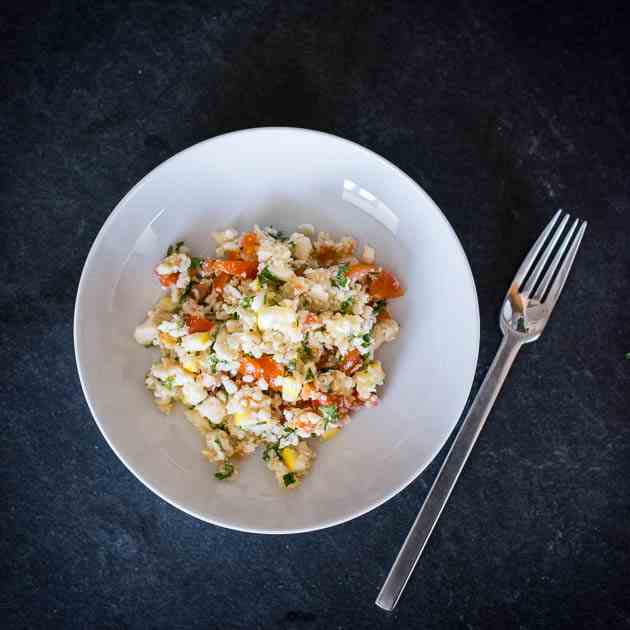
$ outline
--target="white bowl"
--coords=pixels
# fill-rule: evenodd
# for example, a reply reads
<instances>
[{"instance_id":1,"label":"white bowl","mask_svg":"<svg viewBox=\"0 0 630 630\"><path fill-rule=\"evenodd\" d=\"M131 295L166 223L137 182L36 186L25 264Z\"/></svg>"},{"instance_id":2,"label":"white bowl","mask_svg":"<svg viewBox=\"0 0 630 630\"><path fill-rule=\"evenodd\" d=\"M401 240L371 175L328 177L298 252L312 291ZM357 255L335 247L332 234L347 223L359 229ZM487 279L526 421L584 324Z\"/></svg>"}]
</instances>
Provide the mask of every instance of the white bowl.
<instances>
[{"instance_id":1,"label":"white bowl","mask_svg":"<svg viewBox=\"0 0 630 630\"><path fill-rule=\"evenodd\" d=\"M169 503L207 522L239 530L263 533L289 533L309 531L338 524L368 512L395 495L419 475L441 449L463 410L475 373L479 339L479 313L473 277L459 240L438 207L414 181L386 160L361 146L328 134L293 128L260 128L226 134L198 144L169 159L141 180L114 209L96 238L83 269L76 302L74 326L76 360L84 394L101 432L120 459L144 484ZM195 252L210 256L214 249L211 232L229 227L246 230L255 223L290 230L305 222L337 235L350 234L376 248L377 260L394 271L408 291L405 297L392 303L393 314L402 326L399 338L379 351L387 376L379 407L358 412L350 425L332 440L319 446L314 468L297 492L282 492L256 453L241 465L240 478L233 482L216 482L211 467L200 454L201 438L179 410L165 417L156 408L143 382L154 353L134 343L132 332L160 293L152 270L171 242L185 240Z\"/></svg>"}]
</instances>

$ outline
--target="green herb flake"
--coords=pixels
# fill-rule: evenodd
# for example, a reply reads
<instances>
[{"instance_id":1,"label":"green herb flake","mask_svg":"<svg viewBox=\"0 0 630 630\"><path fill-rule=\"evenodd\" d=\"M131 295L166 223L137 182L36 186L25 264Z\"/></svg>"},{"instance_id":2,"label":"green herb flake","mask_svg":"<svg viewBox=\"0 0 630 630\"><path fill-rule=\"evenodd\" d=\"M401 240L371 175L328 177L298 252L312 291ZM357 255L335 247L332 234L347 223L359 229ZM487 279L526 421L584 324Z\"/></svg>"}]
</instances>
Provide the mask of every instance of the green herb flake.
<instances>
[{"instance_id":1,"label":"green herb flake","mask_svg":"<svg viewBox=\"0 0 630 630\"><path fill-rule=\"evenodd\" d=\"M387 303L386 300L379 300L372 306L374 314L378 315L379 314L387 307Z\"/></svg>"},{"instance_id":2,"label":"green herb flake","mask_svg":"<svg viewBox=\"0 0 630 630\"><path fill-rule=\"evenodd\" d=\"M294 473L288 473L284 475L283 476L283 482L286 488L288 486L296 483L296 478Z\"/></svg>"},{"instance_id":3,"label":"green herb flake","mask_svg":"<svg viewBox=\"0 0 630 630\"><path fill-rule=\"evenodd\" d=\"M352 307L353 303L353 298L349 298L340 304L340 312L343 314L347 314L351 312Z\"/></svg>"},{"instance_id":4,"label":"green herb flake","mask_svg":"<svg viewBox=\"0 0 630 630\"><path fill-rule=\"evenodd\" d=\"M288 368L291 372L295 372L295 371L297 367L297 363L295 359L294 359L290 361L289 362L287 366Z\"/></svg>"},{"instance_id":5,"label":"green herb flake","mask_svg":"<svg viewBox=\"0 0 630 630\"><path fill-rule=\"evenodd\" d=\"M241 306L244 308L251 308L252 303L254 298L253 296L246 296L248 297L244 297L241 301Z\"/></svg>"},{"instance_id":6,"label":"green herb flake","mask_svg":"<svg viewBox=\"0 0 630 630\"><path fill-rule=\"evenodd\" d=\"M191 268L195 269L200 268L203 262L203 258L195 257L191 257Z\"/></svg>"},{"instance_id":7,"label":"green herb flake","mask_svg":"<svg viewBox=\"0 0 630 630\"><path fill-rule=\"evenodd\" d=\"M258 279L260 284L264 286L271 286L276 288L283 284L283 281L273 275L266 265L258 275Z\"/></svg>"},{"instance_id":8,"label":"green herb flake","mask_svg":"<svg viewBox=\"0 0 630 630\"><path fill-rule=\"evenodd\" d=\"M299 352L301 359L305 362L312 357L312 352L308 344L308 333L306 333Z\"/></svg>"},{"instance_id":9,"label":"green herb flake","mask_svg":"<svg viewBox=\"0 0 630 630\"><path fill-rule=\"evenodd\" d=\"M362 341L362 346L365 348L369 347L371 342L371 337L369 333L366 333L361 337Z\"/></svg>"},{"instance_id":10,"label":"green herb flake","mask_svg":"<svg viewBox=\"0 0 630 630\"><path fill-rule=\"evenodd\" d=\"M222 467L222 468L218 470L215 474L215 478L219 480L223 480L227 479L233 475L234 471L234 467L230 462L225 462Z\"/></svg>"},{"instance_id":11,"label":"green herb flake","mask_svg":"<svg viewBox=\"0 0 630 630\"><path fill-rule=\"evenodd\" d=\"M213 354L208 355L206 362L207 365L211 370L214 375L217 371L217 366L219 362L217 355L213 353Z\"/></svg>"},{"instance_id":12,"label":"green herb flake","mask_svg":"<svg viewBox=\"0 0 630 630\"><path fill-rule=\"evenodd\" d=\"M272 453L275 452L276 456L279 456L279 451L278 444L268 444L264 449L262 457L265 462L269 462L272 456Z\"/></svg>"},{"instance_id":13,"label":"green herb flake","mask_svg":"<svg viewBox=\"0 0 630 630\"><path fill-rule=\"evenodd\" d=\"M163 382L164 387L172 391L175 386L175 376L168 376Z\"/></svg>"},{"instance_id":14,"label":"green herb flake","mask_svg":"<svg viewBox=\"0 0 630 630\"><path fill-rule=\"evenodd\" d=\"M336 405L327 405L323 406L320 406L320 412L324 419L324 423L325 429L331 423L338 421L339 417Z\"/></svg>"},{"instance_id":15,"label":"green herb flake","mask_svg":"<svg viewBox=\"0 0 630 630\"><path fill-rule=\"evenodd\" d=\"M305 377L306 382L314 380L314 374L311 368L308 368Z\"/></svg>"},{"instance_id":16,"label":"green herb flake","mask_svg":"<svg viewBox=\"0 0 630 630\"><path fill-rule=\"evenodd\" d=\"M348 283L348 279L346 275L348 268L347 264L340 265L336 274L332 279L332 284L338 287L345 288Z\"/></svg>"},{"instance_id":17,"label":"green herb flake","mask_svg":"<svg viewBox=\"0 0 630 630\"><path fill-rule=\"evenodd\" d=\"M238 312L234 312L230 315L229 319L233 320L237 320L239 319L239 315Z\"/></svg>"}]
</instances>

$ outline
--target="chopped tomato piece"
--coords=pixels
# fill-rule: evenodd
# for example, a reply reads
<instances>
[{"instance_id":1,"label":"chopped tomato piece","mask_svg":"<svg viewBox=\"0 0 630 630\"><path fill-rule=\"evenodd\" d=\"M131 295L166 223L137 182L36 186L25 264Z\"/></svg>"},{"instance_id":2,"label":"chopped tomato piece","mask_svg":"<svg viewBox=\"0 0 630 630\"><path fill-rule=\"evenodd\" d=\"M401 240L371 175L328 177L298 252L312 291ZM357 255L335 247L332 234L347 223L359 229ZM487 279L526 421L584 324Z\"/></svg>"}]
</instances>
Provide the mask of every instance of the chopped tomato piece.
<instances>
[{"instance_id":1,"label":"chopped tomato piece","mask_svg":"<svg viewBox=\"0 0 630 630\"><path fill-rule=\"evenodd\" d=\"M362 357L359 351L355 348L353 349L347 354L343 358L339 366L339 369L347 374L351 374L355 372L362 364Z\"/></svg>"},{"instance_id":2,"label":"chopped tomato piece","mask_svg":"<svg viewBox=\"0 0 630 630\"><path fill-rule=\"evenodd\" d=\"M405 291L401 286L399 282L393 274L383 269L376 278L370 284L368 291L371 296L380 299L391 299L400 297L404 295Z\"/></svg>"},{"instance_id":3,"label":"chopped tomato piece","mask_svg":"<svg viewBox=\"0 0 630 630\"><path fill-rule=\"evenodd\" d=\"M347 277L352 280L356 280L361 278L370 273L374 273L379 272L380 268L373 264L365 263L355 263L357 264L350 265L346 273Z\"/></svg>"},{"instance_id":4,"label":"chopped tomato piece","mask_svg":"<svg viewBox=\"0 0 630 630\"><path fill-rule=\"evenodd\" d=\"M185 322L189 330L189 333L208 332L213 329L215 324L211 321L205 318L186 314L184 317Z\"/></svg>"},{"instance_id":5,"label":"chopped tomato piece","mask_svg":"<svg viewBox=\"0 0 630 630\"><path fill-rule=\"evenodd\" d=\"M256 259L257 251L259 246L258 239L255 233L251 232L243 234L241 241L241 247L243 255L246 259Z\"/></svg>"},{"instance_id":6,"label":"chopped tomato piece","mask_svg":"<svg viewBox=\"0 0 630 630\"><path fill-rule=\"evenodd\" d=\"M276 378L283 375L284 371L281 365L280 365L269 356L264 356L259 359L252 357L244 357L241 361L239 371L242 376L250 375L255 379L263 377L270 386L274 385Z\"/></svg>"},{"instance_id":7,"label":"chopped tomato piece","mask_svg":"<svg viewBox=\"0 0 630 630\"><path fill-rule=\"evenodd\" d=\"M170 287L176 283L179 275L179 273L171 273L173 274L161 275L158 274L158 278L160 282L163 287Z\"/></svg>"},{"instance_id":8,"label":"chopped tomato piece","mask_svg":"<svg viewBox=\"0 0 630 630\"><path fill-rule=\"evenodd\" d=\"M226 284L230 280L231 276L226 273L220 272L215 278L213 282L213 288L218 292L222 292Z\"/></svg>"},{"instance_id":9,"label":"chopped tomato piece","mask_svg":"<svg viewBox=\"0 0 630 630\"><path fill-rule=\"evenodd\" d=\"M234 250L228 250L226 253L226 258L229 260L240 260L240 254L238 251Z\"/></svg>"},{"instance_id":10,"label":"chopped tomato piece","mask_svg":"<svg viewBox=\"0 0 630 630\"><path fill-rule=\"evenodd\" d=\"M250 278L255 278L257 274L257 270L258 266L256 261L230 260L223 260L219 259L212 262L212 270L218 273L225 273L229 275L240 276Z\"/></svg>"},{"instance_id":11,"label":"chopped tomato piece","mask_svg":"<svg viewBox=\"0 0 630 630\"><path fill-rule=\"evenodd\" d=\"M311 312L308 312L304 318L304 324L313 324L320 323L320 320L318 316Z\"/></svg>"},{"instance_id":12,"label":"chopped tomato piece","mask_svg":"<svg viewBox=\"0 0 630 630\"><path fill-rule=\"evenodd\" d=\"M240 374L243 376L249 375L257 379L261 376L261 368L258 360L253 357L249 357L245 356L241 361L239 369Z\"/></svg>"},{"instance_id":13,"label":"chopped tomato piece","mask_svg":"<svg viewBox=\"0 0 630 630\"><path fill-rule=\"evenodd\" d=\"M259 359L259 363L266 381L271 385L274 384L276 378L284 374L284 370L282 366L275 361L269 356L264 356Z\"/></svg>"}]
</instances>

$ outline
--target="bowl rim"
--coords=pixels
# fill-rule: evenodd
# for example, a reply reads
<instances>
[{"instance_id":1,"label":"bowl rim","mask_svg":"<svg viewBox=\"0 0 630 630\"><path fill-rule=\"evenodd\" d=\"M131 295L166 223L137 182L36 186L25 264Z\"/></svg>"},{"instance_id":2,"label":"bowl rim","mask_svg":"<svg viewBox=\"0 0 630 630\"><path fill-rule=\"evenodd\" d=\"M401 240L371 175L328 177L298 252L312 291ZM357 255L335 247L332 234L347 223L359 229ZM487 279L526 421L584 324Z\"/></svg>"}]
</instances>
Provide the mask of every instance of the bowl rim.
<instances>
[{"instance_id":1,"label":"bowl rim","mask_svg":"<svg viewBox=\"0 0 630 630\"><path fill-rule=\"evenodd\" d=\"M91 414L104 439L121 462L141 483L164 501L192 517L219 527L246 533L273 535L297 534L317 531L343 524L365 515L384 504L401 492L422 474L435 459L458 426L470 396L478 362L480 342L480 316L477 290L469 261L459 237L443 212L423 188L404 171L377 153L355 142L334 134L306 128L285 126L261 126L227 132L196 143L176 153L159 164L137 182L114 207L101 227L91 246L85 261L77 287L73 318L73 339L76 367L83 394ZM81 322L81 298L88 270L92 263L100 244L106 236L110 225L136 191L157 175L170 162L191 151L229 136L252 135L261 132L294 132L324 136L331 140L344 143L380 162L410 183L432 208L447 227L465 264L469 286L474 298L474 313L470 314L475 319L474 359L468 369L467 395L453 428L435 448L426 463L401 483L372 503L353 512L340 517L326 520L314 526L282 529L270 529L242 526L206 516L188 508L162 493L158 488L143 478L123 456L109 438L100 419L95 412L84 377L78 332Z\"/></svg>"}]
</instances>

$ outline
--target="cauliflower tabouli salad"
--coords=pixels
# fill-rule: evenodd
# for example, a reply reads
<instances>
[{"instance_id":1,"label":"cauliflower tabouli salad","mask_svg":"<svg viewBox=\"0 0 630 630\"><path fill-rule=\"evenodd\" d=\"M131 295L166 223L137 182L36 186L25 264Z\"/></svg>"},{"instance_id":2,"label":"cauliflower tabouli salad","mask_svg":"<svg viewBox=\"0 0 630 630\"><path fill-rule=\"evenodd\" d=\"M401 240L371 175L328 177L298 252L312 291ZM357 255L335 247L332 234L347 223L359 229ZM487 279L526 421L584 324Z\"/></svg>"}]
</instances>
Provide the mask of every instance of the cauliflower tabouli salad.
<instances>
[{"instance_id":1,"label":"cauliflower tabouli salad","mask_svg":"<svg viewBox=\"0 0 630 630\"><path fill-rule=\"evenodd\" d=\"M133 334L139 344L160 349L160 357L145 378L160 410L169 414L176 402L182 402L187 419L203 434L205 446L201 453L216 466L215 478L223 480L237 477L235 460L262 448L262 459L283 488L295 489L311 467L314 453L308 442L309 438L330 439L346 424L353 409L377 405L376 387L384 383L384 371L374 352L385 342L394 340L400 327L387 311L387 300L402 296L404 292L395 276L375 263L375 251L366 245L359 259L355 254L356 240L346 236L335 242L326 232L314 239L313 227L307 224L289 237L270 227L241 234L231 228L213 235L218 245L216 259L194 257L182 241L172 246L154 271L165 292Z\"/></svg>"}]
</instances>

